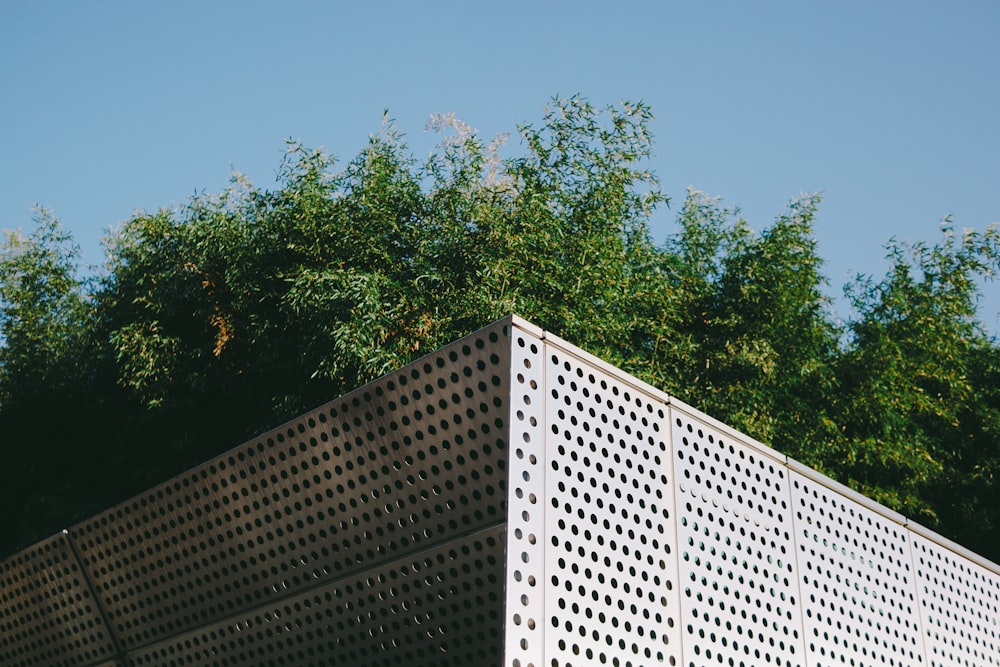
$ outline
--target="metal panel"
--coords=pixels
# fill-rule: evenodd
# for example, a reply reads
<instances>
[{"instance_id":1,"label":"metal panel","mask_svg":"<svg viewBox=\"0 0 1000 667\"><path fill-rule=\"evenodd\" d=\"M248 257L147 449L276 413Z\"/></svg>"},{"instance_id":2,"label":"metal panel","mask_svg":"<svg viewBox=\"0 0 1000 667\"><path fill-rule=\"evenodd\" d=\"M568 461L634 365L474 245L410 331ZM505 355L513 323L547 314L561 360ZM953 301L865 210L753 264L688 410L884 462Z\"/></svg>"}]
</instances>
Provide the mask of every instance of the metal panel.
<instances>
[{"instance_id":1,"label":"metal panel","mask_svg":"<svg viewBox=\"0 0 1000 667\"><path fill-rule=\"evenodd\" d=\"M506 667L767 665L1000 666L1000 569L868 500L514 316L478 332L0 563L0 663L7 665L402 665L451 667L503 663Z\"/></svg>"},{"instance_id":2,"label":"metal panel","mask_svg":"<svg viewBox=\"0 0 1000 667\"><path fill-rule=\"evenodd\" d=\"M504 520L506 489L506 441L510 362L506 323L500 322L310 413L70 530L111 621L126 649L134 649L312 587Z\"/></svg>"},{"instance_id":3,"label":"metal panel","mask_svg":"<svg viewBox=\"0 0 1000 667\"><path fill-rule=\"evenodd\" d=\"M545 385L543 344L541 339L519 328L512 330L510 446L508 474L507 564L505 590L505 631L504 664L508 667L541 667L545 664L543 638L546 626L544 599L545 582L544 557L547 543L545 529Z\"/></svg>"},{"instance_id":4,"label":"metal panel","mask_svg":"<svg viewBox=\"0 0 1000 667\"><path fill-rule=\"evenodd\" d=\"M923 536L911 533L912 552L920 603L920 612L928 665L932 667L949 667L953 665L980 667L1000 665L1000 574L971 561Z\"/></svg>"},{"instance_id":5,"label":"metal panel","mask_svg":"<svg viewBox=\"0 0 1000 667\"><path fill-rule=\"evenodd\" d=\"M791 472L793 515L798 550L797 557L803 596L804 626L808 663L816 666L879 663L890 667L924 664L908 534L905 527L837 492L796 472Z\"/></svg>"},{"instance_id":6,"label":"metal panel","mask_svg":"<svg viewBox=\"0 0 1000 667\"><path fill-rule=\"evenodd\" d=\"M546 647L545 664L554 667L605 664L628 666L677 663L680 656L678 592L676 588L676 543L671 465L666 430L666 405L628 384L597 369L582 358L551 345L546 347L546 442L545 583Z\"/></svg>"},{"instance_id":7,"label":"metal panel","mask_svg":"<svg viewBox=\"0 0 1000 667\"><path fill-rule=\"evenodd\" d=\"M113 640L65 533L59 533L23 551L0 563L0 663L11 667L41 664L55 666L85 665L113 659L116 654Z\"/></svg>"},{"instance_id":8,"label":"metal panel","mask_svg":"<svg viewBox=\"0 0 1000 667\"><path fill-rule=\"evenodd\" d=\"M499 665L502 654L501 632L503 595L504 539L502 527L496 527L339 579L331 580L311 590L242 612L222 622L212 623L131 654L130 667L171 667L183 665L207 667L244 667L268 665L378 667L401 664L410 667L466 667L479 664Z\"/></svg>"},{"instance_id":9,"label":"metal panel","mask_svg":"<svg viewBox=\"0 0 1000 667\"><path fill-rule=\"evenodd\" d=\"M789 479L782 462L736 440L730 433L714 428L686 410L670 408L677 497L681 600L684 655L683 664L690 667L723 664L742 667L804 665L800 605L790 513Z\"/></svg>"}]
</instances>

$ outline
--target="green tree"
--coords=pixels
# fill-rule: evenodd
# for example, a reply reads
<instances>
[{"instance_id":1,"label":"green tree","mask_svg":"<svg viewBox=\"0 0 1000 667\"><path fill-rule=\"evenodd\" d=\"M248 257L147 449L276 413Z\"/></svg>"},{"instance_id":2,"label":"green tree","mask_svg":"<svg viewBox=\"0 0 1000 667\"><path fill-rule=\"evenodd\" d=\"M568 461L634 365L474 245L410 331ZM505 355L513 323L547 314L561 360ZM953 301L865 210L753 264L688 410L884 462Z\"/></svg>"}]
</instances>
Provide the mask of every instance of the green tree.
<instances>
[{"instance_id":1,"label":"green tree","mask_svg":"<svg viewBox=\"0 0 1000 667\"><path fill-rule=\"evenodd\" d=\"M973 519L959 509L979 502L958 497L952 489L957 479L975 480L983 492L993 488L992 474L998 455L996 396L996 341L988 338L977 319L978 280L996 274L1000 260L1000 229L994 226L982 233L969 230L959 233L946 218L939 244L890 244L890 271L880 282L862 276L848 288L858 316L850 325L851 338L838 363L842 391L835 394L836 418L842 432L828 452L827 463L847 484L929 525L950 530L940 522L947 516L954 531L969 531L962 524ZM996 522L995 503L987 520Z\"/></svg>"},{"instance_id":2,"label":"green tree","mask_svg":"<svg viewBox=\"0 0 1000 667\"><path fill-rule=\"evenodd\" d=\"M41 388L68 384L79 375L74 370L78 355L79 336L90 309L84 297L76 263L79 253L71 238L49 211L40 208L36 214L34 231L29 237L20 232L7 232L0 248L0 332L3 342L0 352L0 400L6 404Z\"/></svg>"},{"instance_id":3,"label":"green tree","mask_svg":"<svg viewBox=\"0 0 1000 667\"><path fill-rule=\"evenodd\" d=\"M657 205L665 202L655 176L641 166L651 153L650 110L640 103L597 109L579 97L555 101L546 113L542 127L523 126L519 129L526 149L525 155L482 168L474 218L466 224L464 248L458 254L469 258L467 275L453 284L459 311L449 334L515 311L553 331L557 331L613 361L623 362L636 355L631 342L641 334L640 306L665 295L656 288L658 253L648 233L648 219ZM475 143L466 153L474 157L481 153ZM464 170L450 170L460 176Z\"/></svg>"},{"instance_id":4,"label":"green tree","mask_svg":"<svg viewBox=\"0 0 1000 667\"><path fill-rule=\"evenodd\" d=\"M650 109L638 102L599 108L577 97L553 100L540 123L519 127L520 147L506 147L503 136L487 140L450 114L431 119L442 141L427 161L417 161L389 117L360 153L342 165L328 155L290 141L273 190L261 190L239 175L218 195L199 195L180 208L136 214L108 239L108 265L93 281L79 279L73 242L48 213L40 212L32 235L9 234L0 250L0 430L4 435L0 490L16 518L0 529L0 552L31 542L513 311L770 444L996 558L1000 545L977 527L999 525L1000 349L976 321L977 282L998 268L998 230L958 234L949 225L937 246L891 246L892 269L883 279L859 279L850 287L857 316L845 326L833 318L813 234L820 198L803 195L760 233L719 200L691 190L678 213L678 232L660 247L649 237L649 216L668 203L645 164L653 148Z\"/></svg>"},{"instance_id":5,"label":"green tree","mask_svg":"<svg viewBox=\"0 0 1000 667\"><path fill-rule=\"evenodd\" d=\"M675 358L661 365L681 369L676 390L706 410L749 434L807 462L817 464L816 449L827 428L826 401L837 385L831 365L836 356L839 332L831 317L813 231L819 199L815 194L792 201L787 212L760 234L754 234L736 211L724 208L719 200L691 191L679 216L680 231L667 246L675 252L674 289L683 314L675 324Z\"/></svg>"},{"instance_id":6,"label":"green tree","mask_svg":"<svg viewBox=\"0 0 1000 667\"><path fill-rule=\"evenodd\" d=\"M4 474L0 489L0 497L5 508L18 508L29 498L27 511L6 511L0 521L0 533L19 536L22 542L43 537L54 528L51 522L73 516L75 471L87 465L88 454L75 445L74 432L86 410L95 379L93 345L88 333L93 309L78 274L78 250L56 218L46 209L37 209L33 233L7 232L0 248L0 435L0 453Z\"/></svg>"},{"instance_id":7,"label":"green tree","mask_svg":"<svg viewBox=\"0 0 1000 667\"><path fill-rule=\"evenodd\" d=\"M1000 430L1000 347L993 341L980 340L972 345L966 367L972 391L959 412L958 427L953 427L937 447L948 453L943 462L944 472L939 482L927 491L928 504L935 509L938 520L932 525L963 545L1000 561Z\"/></svg>"}]
</instances>

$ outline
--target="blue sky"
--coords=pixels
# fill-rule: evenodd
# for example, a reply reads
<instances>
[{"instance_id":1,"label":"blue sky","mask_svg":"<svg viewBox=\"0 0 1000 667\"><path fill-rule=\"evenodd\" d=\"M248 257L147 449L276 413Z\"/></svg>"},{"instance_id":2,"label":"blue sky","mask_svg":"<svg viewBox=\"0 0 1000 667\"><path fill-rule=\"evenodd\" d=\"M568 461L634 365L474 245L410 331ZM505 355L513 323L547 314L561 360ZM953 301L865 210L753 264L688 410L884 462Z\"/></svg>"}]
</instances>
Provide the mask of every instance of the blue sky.
<instances>
[{"instance_id":1,"label":"blue sky","mask_svg":"<svg viewBox=\"0 0 1000 667\"><path fill-rule=\"evenodd\" d=\"M288 136L349 160L378 128L386 107L420 157L437 141L423 130L431 113L454 112L486 137L538 119L551 96L580 93L599 105L630 99L646 100L656 114L654 168L674 203L655 218L652 230L658 243L674 230L674 218L688 186L723 197L730 206L739 206L753 228L764 229L799 192L823 192L817 235L833 297L853 272L882 274L888 238L934 241L943 215L953 214L956 226L982 228L1000 217L1000 4L992 1L923 2L918 0L706 2L472 2L265 2L243 1L59 2L3 0L0 17L0 228L30 228L33 203L49 206L75 235L89 264L102 261L101 235L135 212L180 204L197 191L217 192L236 169L264 188L272 185ZM1000 282L987 285L982 317L992 332L1000 331Z\"/></svg>"}]
</instances>

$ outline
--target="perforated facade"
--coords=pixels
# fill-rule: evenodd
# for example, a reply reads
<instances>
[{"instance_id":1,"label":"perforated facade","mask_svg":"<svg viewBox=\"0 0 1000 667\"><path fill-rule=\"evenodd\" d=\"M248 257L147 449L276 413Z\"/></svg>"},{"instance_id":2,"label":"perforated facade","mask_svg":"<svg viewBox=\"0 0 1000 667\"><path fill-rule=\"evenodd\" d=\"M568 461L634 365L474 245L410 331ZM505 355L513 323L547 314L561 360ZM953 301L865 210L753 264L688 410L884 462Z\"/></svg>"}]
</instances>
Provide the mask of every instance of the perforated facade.
<instances>
[{"instance_id":1,"label":"perforated facade","mask_svg":"<svg viewBox=\"0 0 1000 667\"><path fill-rule=\"evenodd\" d=\"M0 665L356 665L558 667L589 665L642 666L1000 665L1000 567L976 556L518 318L511 316L0 562Z\"/></svg>"}]
</instances>

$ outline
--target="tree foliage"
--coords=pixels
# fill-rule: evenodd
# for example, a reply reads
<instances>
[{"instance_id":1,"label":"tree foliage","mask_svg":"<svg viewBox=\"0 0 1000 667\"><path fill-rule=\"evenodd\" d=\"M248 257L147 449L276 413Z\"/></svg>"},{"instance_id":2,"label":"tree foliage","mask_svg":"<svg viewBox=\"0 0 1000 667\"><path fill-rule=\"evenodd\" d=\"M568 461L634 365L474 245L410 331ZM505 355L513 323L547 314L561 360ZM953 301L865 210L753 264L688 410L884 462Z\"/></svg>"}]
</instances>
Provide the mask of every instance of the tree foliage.
<instances>
[{"instance_id":1,"label":"tree foliage","mask_svg":"<svg viewBox=\"0 0 1000 667\"><path fill-rule=\"evenodd\" d=\"M22 546L510 312L516 312L801 460L996 559L1000 554L993 532L975 528L1000 522L996 476L1000 455L1000 349L976 321L977 286L999 268L1000 232L957 232L948 221L937 245L890 244L890 270L883 278L861 277L848 286L855 313L844 325L832 315L814 235L820 197L803 194L761 232L717 199L692 190L678 209L676 233L658 246L647 229L651 214L668 203L645 163L652 149L650 108L637 102L599 109L576 97L554 100L539 124L519 127L519 154L504 146L504 136L486 140L453 116L436 116L429 126L443 138L429 159L418 162L389 118L358 155L341 166L327 154L290 141L274 190L259 189L237 174L223 193L197 196L182 207L136 214L107 239L108 259L104 272L86 281L79 276L73 242L51 215L40 211L32 235L8 234L0 252L0 409L5 502L15 518L1 528L3 552Z\"/></svg>"},{"instance_id":2,"label":"tree foliage","mask_svg":"<svg viewBox=\"0 0 1000 667\"><path fill-rule=\"evenodd\" d=\"M991 471L998 456L996 385L997 340L988 338L976 318L977 281L994 274L1000 263L1000 229L994 226L982 233L971 230L958 232L947 218L942 225L942 239L935 245L890 243L890 271L879 281L864 276L850 286L850 295L858 315L850 325L850 343L837 360L842 393L835 417L842 429L826 465L835 468L841 477L882 501L934 526L943 521L970 545L983 542L974 525L990 525L997 519L994 509L975 516L964 509L987 500L980 494L965 499L955 492L973 480L995 490Z\"/></svg>"}]
</instances>

